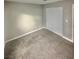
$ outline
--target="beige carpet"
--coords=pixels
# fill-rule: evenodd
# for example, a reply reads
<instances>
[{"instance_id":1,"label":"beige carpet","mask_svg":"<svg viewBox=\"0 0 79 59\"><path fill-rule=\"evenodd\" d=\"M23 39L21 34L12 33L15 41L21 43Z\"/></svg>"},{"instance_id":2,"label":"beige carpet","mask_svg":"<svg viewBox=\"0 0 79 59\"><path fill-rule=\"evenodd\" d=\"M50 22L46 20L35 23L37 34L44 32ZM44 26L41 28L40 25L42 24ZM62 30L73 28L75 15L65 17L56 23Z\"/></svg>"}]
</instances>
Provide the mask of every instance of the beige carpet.
<instances>
[{"instance_id":1,"label":"beige carpet","mask_svg":"<svg viewBox=\"0 0 79 59\"><path fill-rule=\"evenodd\" d=\"M5 49L5 59L74 59L73 50L73 43L71 43L67 41L61 37L57 35L54 33L53 33L46 29L42 29L42 30L36 32L28 35L24 37L14 40L6 44Z\"/></svg>"}]
</instances>

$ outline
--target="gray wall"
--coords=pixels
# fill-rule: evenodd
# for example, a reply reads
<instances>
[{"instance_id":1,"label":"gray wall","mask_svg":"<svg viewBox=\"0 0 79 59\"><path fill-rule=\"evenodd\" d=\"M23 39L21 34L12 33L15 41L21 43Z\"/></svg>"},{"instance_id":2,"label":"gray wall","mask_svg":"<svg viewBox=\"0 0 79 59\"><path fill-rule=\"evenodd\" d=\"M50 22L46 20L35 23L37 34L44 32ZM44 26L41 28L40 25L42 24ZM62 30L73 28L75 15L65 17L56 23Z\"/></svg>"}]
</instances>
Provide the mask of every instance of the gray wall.
<instances>
[{"instance_id":1,"label":"gray wall","mask_svg":"<svg viewBox=\"0 0 79 59\"><path fill-rule=\"evenodd\" d=\"M11 39L18 36L31 31L33 30L41 27L44 26L46 27L46 8L55 7L63 7L64 11L63 9L64 16L64 20L62 21L64 21L63 28L63 35L71 39L72 37L72 5L74 1L72 0L63 0L65 1L56 2L44 5L40 6L42 5L28 4L27 4L12 2L5 2L4 8L5 6L4 10L5 14L4 13L5 23L5 40ZM67 18L68 22L67 24L65 20L66 20Z\"/></svg>"},{"instance_id":2,"label":"gray wall","mask_svg":"<svg viewBox=\"0 0 79 59\"><path fill-rule=\"evenodd\" d=\"M47 28L52 31L60 34L61 35L63 35L63 8L62 7L59 7L55 8L46 8L46 28Z\"/></svg>"},{"instance_id":3,"label":"gray wall","mask_svg":"<svg viewBox=\"0 0 79 59\"><path fill-rule=\"evenodd\" d=\"M42 6L41 5L27 4L12 2L5 2L4 8L5 16L5 40L8 40L23 34L38 28L42 27Z\"/></svg>"},{"instance_id":4,"label":"gray wall","mask_svg":"<svg viewBox=\"0 0 79 59\"><path fill-rule=\"evenodd\" d=\"M63 7L64 18L63 21L64 21L63 28L63 35L71 39L72 39L72 5L74 2L74 0L63 0L65 1L61 1L57 2L44 5L42 6L44 7L43 10L44 11L43 14L43 23L46 24L45 22L46 22L45 18L46 20L46 8L55 7ZM67 21L68 21L68 22L67 23Z\"/></svg>"}]
</instances>

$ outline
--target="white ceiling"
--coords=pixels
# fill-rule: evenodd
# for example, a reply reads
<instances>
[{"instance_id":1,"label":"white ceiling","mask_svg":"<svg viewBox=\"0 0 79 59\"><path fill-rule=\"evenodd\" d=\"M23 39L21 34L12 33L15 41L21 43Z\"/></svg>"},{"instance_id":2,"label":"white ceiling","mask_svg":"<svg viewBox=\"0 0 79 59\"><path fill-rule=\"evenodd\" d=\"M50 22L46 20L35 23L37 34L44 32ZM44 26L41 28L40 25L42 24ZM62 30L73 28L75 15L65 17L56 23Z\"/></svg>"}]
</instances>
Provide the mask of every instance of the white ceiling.
<instances>
[{"instance_id":1,"label":"white ceiling","mask_svg":"<svg viewBox=\"0 0 79 59\"><path fill-rule=\"evenodd\" d=\"M39 4L46 4L55 2L59 1L63 1L61 0L49 0L45 1L41 0L5 0L5 1L18 2L26 3Z\"/></svg>"}]
</instances>

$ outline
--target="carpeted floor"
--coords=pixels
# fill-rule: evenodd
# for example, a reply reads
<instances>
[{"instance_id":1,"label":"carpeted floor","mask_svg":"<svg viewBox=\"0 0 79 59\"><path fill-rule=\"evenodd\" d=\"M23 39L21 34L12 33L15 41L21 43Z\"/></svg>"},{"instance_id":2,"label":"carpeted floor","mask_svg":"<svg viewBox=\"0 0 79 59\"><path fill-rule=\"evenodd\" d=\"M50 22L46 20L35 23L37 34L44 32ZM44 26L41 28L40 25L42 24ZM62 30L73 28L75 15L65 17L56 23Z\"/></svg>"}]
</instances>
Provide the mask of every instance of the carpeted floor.
<instances>
[{"instance_id":1,"label":"carpeted floor","mask_svg":"<svg viewBox=\"0 0 79 59\"><path fill-rule=\"evenodd\" d=\"M63 38L54 33L53 33L46 29L42 29L38 31L33 33L21 38L14 40L10 42L5 45L5 59L74 59L74 54L73 56L74 52L73 43L67 41Z\"/></svg>"}]
</instances>

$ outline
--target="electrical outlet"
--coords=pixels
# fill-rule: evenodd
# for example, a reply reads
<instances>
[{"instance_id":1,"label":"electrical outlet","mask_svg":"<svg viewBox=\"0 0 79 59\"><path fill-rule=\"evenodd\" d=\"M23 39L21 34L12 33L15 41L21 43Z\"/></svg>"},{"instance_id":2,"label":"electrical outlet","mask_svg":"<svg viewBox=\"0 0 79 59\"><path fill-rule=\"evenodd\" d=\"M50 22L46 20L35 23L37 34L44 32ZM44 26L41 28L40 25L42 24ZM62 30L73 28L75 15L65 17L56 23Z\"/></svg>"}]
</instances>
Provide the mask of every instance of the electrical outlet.
<instances>
[{"instance_id":1,"label":"electrical outlet","mask_svg":"<svg viewBox=\"0 0 79 59\"><path fill-rule=\"evenodd\" d=\"M66 19L65 22L68 23L68 19Z\"/></svg>"}]
</instances>

